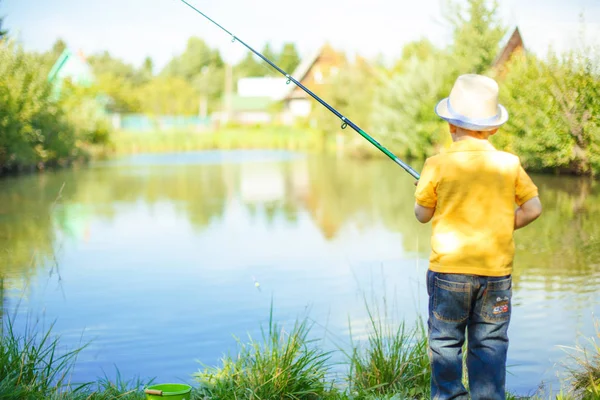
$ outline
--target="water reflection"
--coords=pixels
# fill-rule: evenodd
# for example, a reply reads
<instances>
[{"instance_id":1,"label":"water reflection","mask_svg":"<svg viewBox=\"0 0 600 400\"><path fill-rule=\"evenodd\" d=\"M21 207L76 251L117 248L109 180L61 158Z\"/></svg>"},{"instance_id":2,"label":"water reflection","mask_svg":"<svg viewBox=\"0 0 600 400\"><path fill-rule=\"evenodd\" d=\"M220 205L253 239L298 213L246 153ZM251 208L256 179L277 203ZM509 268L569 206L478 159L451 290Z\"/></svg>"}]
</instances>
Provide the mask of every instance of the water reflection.
<instances>
[{"instance_id":1,"label":"water reflection","mask_svg":"<svg viewBox=\"0 0 600 400\"><path fill-rule=\"evenodd\" d=\"M153 209L165 202L173 205L178 215L185 217L197 231L222 221L227 205L238 200L253 219L260 218L270 225L279 217L292 224L304 213L310 216L324 238L332 241L345 229L356 229L360 232L378 225L402 235L402 248L409 253L416 252L426 257L429 250L429 230L416 222L412 213L413 187L410 179L391 163L383 161L353 161L324 157L300 157L287 162L259 162L266 157L258 152L244 163L218 163L224 158L213 155L214 163L193 163L194 158L202 160L205 156L193 153L186 155L187 162L181 162L179 155L155 156L139 156L128 164L124 161L99 165L95 168L44 174L39 176L7 179L0 182L0 263L2 276L27 280L39 265L47 265L53 258L57 234L83 240L91 234L89 224L92 219L110 220L117 218L120 210L143 203ZM587 179L541 176L533 176L539 187L544 206L543 218L515 234L517 245L515 280L516 286L529 282L540 290L593 292L598 286L597 278L600 267L600 185Z\"/></svg>"}]
</instances>

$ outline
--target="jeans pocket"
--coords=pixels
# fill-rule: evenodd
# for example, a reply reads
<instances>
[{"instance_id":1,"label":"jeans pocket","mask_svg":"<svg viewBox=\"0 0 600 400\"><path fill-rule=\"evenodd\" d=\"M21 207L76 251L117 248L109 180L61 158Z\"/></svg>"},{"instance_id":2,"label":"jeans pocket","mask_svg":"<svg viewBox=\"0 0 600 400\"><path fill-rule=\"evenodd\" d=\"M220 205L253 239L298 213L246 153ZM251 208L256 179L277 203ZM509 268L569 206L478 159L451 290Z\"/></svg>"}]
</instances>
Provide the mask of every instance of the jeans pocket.
<instances>
[{"instance_id":1,"label":"jeans pocket","mask_svg":"<svg viewBox=\"0 0 600 400\"><path fill-rule=\"evenodd\" d=\"M434 279L433 296L433 314L439 320L450 322L463 322L469 317L470 305L471 287L470 283L447 281L436 276Z\"/></svg>"},{"instance_id":2,"label":"jeans pocket","mask_svg":"<svg viewBox=\"0 0 600 400\"><path fill-rule=\"evenodd\" d=\"M512 277L505 278L507 279L488 281L482 303L481 315L483 319L489 322L504 322L510 319L512 308L511 299L512 301Z\"/></svg>"}]
</instances>

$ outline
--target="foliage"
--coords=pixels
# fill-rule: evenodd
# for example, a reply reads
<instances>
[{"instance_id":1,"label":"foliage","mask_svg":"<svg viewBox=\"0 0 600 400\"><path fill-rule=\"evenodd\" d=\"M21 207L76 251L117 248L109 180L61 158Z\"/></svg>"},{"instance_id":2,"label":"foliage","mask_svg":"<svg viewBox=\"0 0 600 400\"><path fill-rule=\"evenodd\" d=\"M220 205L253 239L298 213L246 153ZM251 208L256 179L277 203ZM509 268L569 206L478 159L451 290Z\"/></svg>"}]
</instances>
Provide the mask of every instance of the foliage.
<instances>
[{"instance_id":1,"label":"foliage","mask_svg":"<svg viewBox=\"0 0 600 400\"><path fill-rule=\"evenodd\" d=\"M475 73L480 74L488 71L497 55L499 50L500 41L506 32L506 28L502 24L498 13L499 5L497 0L467 0L464 4L448 0L447 6L449 11L445 13L453 31L453 42L449 49L452 55L452 67L456 73Z\"/></svg>"},{"instance_id":2,"label":"foliage","mask_svg":"<svg viewBox=\"0 0 600 400\"><path fill-rule=\"evenodd\" d=\"M31 166L41 162L61 161L73 156L76 151L75 140L73 132L65 121L65 115L58 103L51 98L51 87L39 73L35 60L11 44L0 46L0 169L11 170L25 165Z\"/></svg>"},{"instance_id":3,"label":"foliage","mask_svg":"<svg viewBox=\"0 0 600 400\"><path fill-rule=\"evenodd\" d=\"M110 134L112 129L105 115L105 104L109 101L103 97L98 87L87 88L74 85L67 81L63 87L63 91L60 101L60 106L65 114L65 120L71 128L76 139L76 145L85 149L90 145L103 145L108 143L110 139Z\"/></svg>"},{"instance_id":4,"label":"foliage","mask_svg":"<svg viewBox=\"0 0 600 400\"><path fill-rule=\"evenodd\" d=\"M489 4L483 0L470 0L464 5L448 2L447 18L453 33L453 41L450 47L444 50L438 49L428 41L423 39L410 43L404 47L402 55L389 74L383 76L383 82L379 85L374 99L373 130L398 148L398 155L405 157L422 159L433 154L448 141L447 126L433 111L437 102L447 96L457 75L470 72L481 73L488 70L497 53L498 43L505 31L498 21L496 3Z\"/></svg>"},{"instance_id":5,"label":"foliage","mask_svg":"<svg viewBox=\"0 0 600 400\"><path fill-rule=\"evenodd\" d=\"M8 32L2 28L3 22L3 16L0 16L0 39L2 39L6 36Z\"/></svg>"},{"instance_id":6,"label":"foliage","mask_svg":"<svg viewBox=\"0 0 600 400\"><path fill-rule=\"evenodd\" d=\"M333 74L321 87L319 92L326 100L332 106L367 132L372 125L373 98L375 94L375 87L372 83L379 72L363 58L357 58L356 62L343 65L337 74ZM312 114L319 129L331 136L335 133L342 134L341 121L323 107L316 107ZM344 133L348 136L352 147L363 149L364 141L354 132ZM357 92L356 88L362 88Z\"/></svg>"},{"instance_id":7,"label":"foliage","mask_svg":"<svg viewBox=\"0 0 600 400\"><path fill-rule=\"evenodd\" d=\"M210 48L204 40L196 37L192 37L188 41L185 51L171 60L160 74L164 78L177 78L183 81L194 90L198 97L200 96L204 97L208 100L209 110L214 112L219 104L219 100L224 91L225 81L224 63L218 50ZM185 92L184 97L188 95L189 90Z\"/></svg>"},{"instance_id":8,"label":"foliage","mask_svg":"<svg viewBox=\"0 0 600 400\"><path fill-rule=\"evenodd\" d=\"M85 148L88 143L104 143L108 137L108 127L99 112L94 91L71 88L59 99L54 97L51 84L47 82L45 72L40 69L37 56L26 53L11 42L0 45L0 173L43 165L64 164L86 155Z\"/></svg>"},{"instance_id":9,"label":"foliage","mask_svg":"<svg viewBox=\"0 0 600 400\"><path fill-rule=\"evenodd\" d=\"M99 93L110 98L110 102L107 106L107 111L117 113L135 113L142 111L140 103L143 98L139 91L140 87L150 82L152 78L151 67L151 60L146 59L141 68L137 69L133 66L113 57L107 52L90 56L86 60L90 65L97 80L96 85Z\"/></svg>"},{"instance_id":10,"label":"foliage","mask_svg":"<svg viewBox=\"0 0 600 400\"><path fill-rule=\"evenodd\" d=\"M551 53L547 61L538 59L531 54L526 57L514 57L502 82L502 97L512 116L501 134L494 141L501 147L519 154L525 165L533 170L544 171L552 171L556 170L580 174L600 174L600 118L600 77L597 70L597 62L586 52L580 51L561 58Z\"/></svg>"},{"instance_id":11,"label":"foliage","mask_svg":"<svg viewBox=\"0 0 600 400\"><path fill-rule=\"evenodd\" d=\"M140 107L146 114L153 115L197 115L199 107L199 98L195 90L181 78L160 76L153 79L139 89L139 95Z\"/></svg>"},{"instance_id":12,"label":"foliage","mask_svg":"<svg viewBox=\"0 0 600 400\"><path fill-rule=\"evenodd\" d=\"M243 59L239 63L234 66L234 75L236 79L248 77L281 76L278 72L253 53L248 51ZM275 52L268 42L260 52L264 56L276 64L283 70L291 74L301 62L300 57L294 43L289 42L284 43L280 53Z\"/></svg>"},{"instance_id":13,"label":"foliage","mask_svg":"<svg viewBox=\"0 0 600 400\"><path fill-rule=\"evenodd\" d=\"M283 44L283 47L279 56L277 60L277 64L285 71L292 74L294 70L298 67L301 61L299 54L294 43L290 42Z\"/></svg>"},{"instance_id":14,"label":"foliage","mask_svg":"<svg viewBox=\"0 0 600 400\"><path fill-rule=\"evenodd\" d=\"M413 158L424 158L435 151L437 145L446 137L447 125L437 117L433 111L435 105L449 90L451 78L446 67L450 63L446 58L432 54L426 61L420 61L416 58L412 58L403 63L404 73L385 78L385 82L379 88L375 96L375 104L373 114L373 130L396 145L398 155Z\"/></svg>"},{"instance_id":15,"label":"foliage","mask_svg":"<svg viewBox=\"0 0 600 400\"><path fill-rule=\"evenodd\" d=\"M510 121L491 139L498 148L519 154L527 170L597 176L600 172L600 87L599 58L587 47L564 54L550 54L543 59L530 54L525 57L517 54L499 70L492 67L508 29L501 22L497 1L469 0L462 2L447 0L444 14L452 41L446 48L440 49L426 39L419 39L404 46L398 60L389 68L359 57L352 63L341 61L323 83L315 84L310 89L396 154L404 158L421 159L430 156L449 144L447 126L433 111L437 102L448 94L458 74L473 72L495 77L501 86L501 101L509 109ZM26 53L6 43L2 45L1 56L12 60L1 65L0 92L0 115L10 117L0 119L0 169L9 170L50 163L64 163L81 156L88 145L109 142L109 128L96 108L101 107L110 113L130 113L184 115L210 114L221 109L227 80L233 83L243 77L278 76L277 72L251 52L229 71L218 50L212 48L201 38L191 36L184 51L175 57L155 76L153 61L149 57L137 68L105 52L87 57L96 78L95 90L72 90L70 99L52 100L44 77L68 44L59 38L49 51L42 53ZM332 137L338 139L338 147L356 155L376 154L376 149L354 132L341 131L339 119L315 103L311 116L297 124L321 130L328 139ZM268 42L260 52L291 74L301 62L294 43L284 43L281 49L274 49ZM24 103L18 100L22 90L30 97ZM228 144L245 143L245 139L228 140Z\"/></svg>"},{"instance_id":16,"label":"foliage","mask_svg":"<svg viewBox=\"0 0 600 400\"><path fill-rule=\"evenodd\" d=\"M266 76L270 71L270 67L264 65L262 60L260 60L252 52L248 51L245 56L234 68L234 75L236 80L243 77L257 77Z\"/></svg>"}]
</instances>

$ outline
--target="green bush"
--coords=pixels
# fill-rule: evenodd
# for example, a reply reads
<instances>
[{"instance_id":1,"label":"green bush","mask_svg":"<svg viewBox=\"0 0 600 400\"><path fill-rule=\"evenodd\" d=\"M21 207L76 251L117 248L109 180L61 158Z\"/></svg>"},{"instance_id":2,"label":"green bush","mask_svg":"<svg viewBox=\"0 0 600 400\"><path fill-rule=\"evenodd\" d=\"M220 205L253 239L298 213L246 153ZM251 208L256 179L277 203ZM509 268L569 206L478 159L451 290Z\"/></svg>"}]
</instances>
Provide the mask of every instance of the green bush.
<instances>
[{"instance_id":1,"label":"green bush","mask_svg":"<svg viewBox=\"0 0 600 400\"><path fill-rule=\"evenodd\" d=\"M2 41L0 45L0 173L15 171L48 165L64 165L73 160L86 156L85 145L93 143L103 143L107 141L109 129L102 116L98 115L94 100L91 94L78 89L73 89L59 99L54 96L53 89L37 59L9 41Z\"/></svg>"},{"instance_id":2,"label":"green bush","mask_svg":"<svg viewBox=\"0 0 600 400\"><path fill-rule=\"evenodd\" d=\"M532 55L525 57L515 57L509 65L507 75L501 80L502 98L511 115L507 124L494 140L500 147L519 154L524 164L532 170L543 171L553 171L579 174L596 175L600 174L600 76L596 62L590 54L580 50L561 57L550 54L547 60L541 60Z\"/></svg>"}]
</instances>

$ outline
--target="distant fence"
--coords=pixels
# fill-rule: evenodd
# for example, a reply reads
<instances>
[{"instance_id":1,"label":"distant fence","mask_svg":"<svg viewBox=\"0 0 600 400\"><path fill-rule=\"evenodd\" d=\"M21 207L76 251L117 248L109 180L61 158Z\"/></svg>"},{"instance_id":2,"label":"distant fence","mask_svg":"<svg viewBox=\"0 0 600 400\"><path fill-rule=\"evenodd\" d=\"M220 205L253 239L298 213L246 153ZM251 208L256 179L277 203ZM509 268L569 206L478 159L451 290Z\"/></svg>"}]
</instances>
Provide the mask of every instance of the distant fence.
<instances>
[{"instance_id":1,"label":"distant fence","mask_svg":"<svg viewBox=\"0 0 600 400\"><path fill-rule=\"evenodd\" d=\"M212 121L210 117L188 116L151 116L140 114L114 114L111 116L113 128L118 130L142 132L154 131L187 130L204 130L212 126Z\"/></svg>"}]
</instances>

